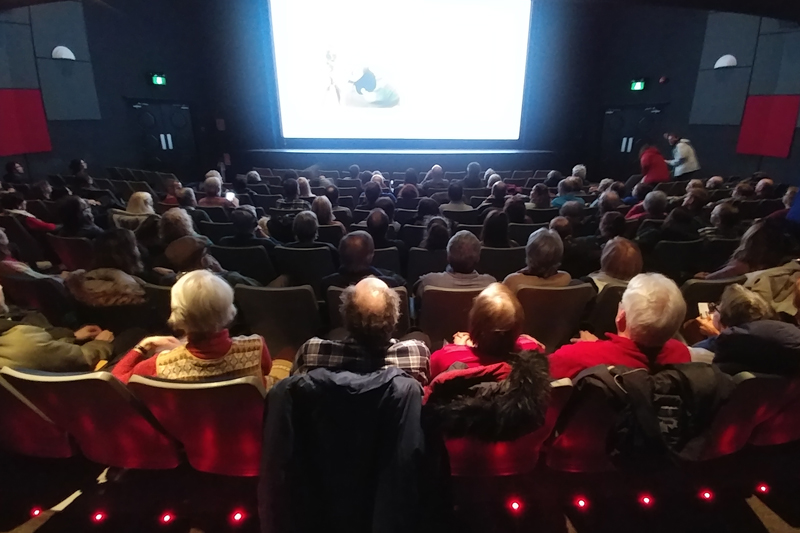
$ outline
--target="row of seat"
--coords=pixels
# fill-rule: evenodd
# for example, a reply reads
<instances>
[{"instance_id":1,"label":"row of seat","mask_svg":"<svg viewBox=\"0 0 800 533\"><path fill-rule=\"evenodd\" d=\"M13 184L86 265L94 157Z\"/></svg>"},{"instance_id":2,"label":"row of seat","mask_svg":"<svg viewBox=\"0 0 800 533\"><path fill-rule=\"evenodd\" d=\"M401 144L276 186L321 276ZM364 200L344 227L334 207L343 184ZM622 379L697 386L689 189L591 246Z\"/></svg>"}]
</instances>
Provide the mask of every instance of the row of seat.
<instances>
[{"instance_id":1,"label":"row of seat","mask_svg":"<svg viewBox=\"0 0 800 533\"><path fill-rule=\"evenodd\" d=\"M504 179L526 179L533 178L542 179L546 178L550 170L511 170L507 171L494 171ZM259 173L262 178L267 177L276 177L281 178L291 171L295 172L302 176L303 170L283 169L274 169L259 167L254 167L253 170ZM327 170L319 170L317 174L338 180L343 176L350 176L349 171ZM380 172L386 179L390 179L401 182L405 179L405 172ZM466 176L466 171L455 172L451 171L445 171L445 179L464 179ZM420 181L426 176L427 172L419 172L419 177Z\"/></svg>"}]
</instances>

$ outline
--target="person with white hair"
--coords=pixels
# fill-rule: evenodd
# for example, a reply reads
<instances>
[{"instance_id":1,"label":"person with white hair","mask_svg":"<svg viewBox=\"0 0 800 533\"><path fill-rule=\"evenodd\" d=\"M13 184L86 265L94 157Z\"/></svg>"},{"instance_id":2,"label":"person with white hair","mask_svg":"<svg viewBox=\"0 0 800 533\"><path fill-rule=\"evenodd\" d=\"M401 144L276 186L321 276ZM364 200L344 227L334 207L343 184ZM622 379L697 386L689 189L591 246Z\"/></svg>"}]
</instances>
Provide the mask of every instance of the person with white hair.
<instances>
[{"instance_id":1,"label":"person with white hair","mask_svg":"<svg viewBox=\"0 0 800 533\"><path fill-rule=\"evenodd\" d=\"M210 170L205 174L204 178L206 179L211 177L215 177L220 179L222 181L222 177L219 171L215 170Z\"/></svg>"},{"instance_id":2,"label":"person with white hair","mask_svg":"<svg viewBox=\"0 0 800 533\"><path fill-rule=\"evenodd\" d=\"M415 285L417 295L421 298L426 287L433 287L453 289L482 289L497 281L492 275L477 273L476 268L480 260L482 246L480 241L472 232L465 230L461 230L451 237L447 244L448 265L445 272L434 272L422 275Z\"/></svg>"},{"instance_id":3,"label":"person with white hair","mask_svg":"<svg viewBox=\"0 0 800 533\"><path fill-rule=\"evenodd\" d=\"M526 245L526 267L519 271L508 275L502 283L508 287L515 293L521 288L526 286L543 287L564 287L570 284L572 279L569 273L559 270L563 258L564 246L561 237L555 230L543 228L531 234Z\"/></svg>"},{"instance_id":4,"label":"person with white hair","mask_svg":"<svg viewBox=\"0 0 800 533\"><path fill-rule=\"evenodd\" d=\"M578 164L573 167L572 172L572 176L580 178L582 181L586 181L587 177L587 167L582 164Z\"/></svg>"},{"instance_id":5,"label":"person with white hair","mask_svg":"<svg viewBox=\"0 0 800 533\"><path fill-rule=\"evenodd\" d=\"M602 341L590 333L582 330L579 339L574 339L572 344L561 347L549 356L551 376L556 379L573 378L583 370L598 365L615 365L638 369L653 369L661 365L688 363L691 359L688 346L673 338L678 332L686 315L686 304L678 286L671 280L660 274L639 274L631 279L624 293L615 320L618 333L607 333L608 340Z\"/></svg>"},{"instance_id":6,"label":"person with white hair","mask_svg":"<svg viewBox=\"0 0 800 533\"><path fill-rule=\"evenodd\" d=\"M261 176L260 175L257 171L253 170L251 170L245 175L248 184L258 184L262 182Z\"/></svg>"},{"instance_id":7,"label":"person with white hair","mask_svg":"<svg viewBox=\"0 0 800 533\"><path fill-rule=\"evenodd\" d=\"M208 207L220 206L232 209L239 206L238 199L234 196L232 200L229 200L222 195L223 187L221 178L215 176L211 176L206 178L203 184L203 189L205 193L205 197L199 200L198 204L199 206Z\"/></svg>"},{"instance_id":8,"label":"person with white hair","mask_svg":"<svg viewBox=\"0 0 800 533\"><path fill-rule=\"evenodd\" d=\"M312 198L316 196L312 194L310 184L307 178L303 177L299 177L297 181L298 185L299 194L300 198Z\"/></svg>"},{"instance_id":9,"label":"person with white hair","mask_svg":"<svg viewBox=\"0 0 800 533\"><path fill-rule=\"evenodd\" d=\"M138 191L132 194L129 199L125 211L130 214L145 215L150 215L155 214L153 206L153 199L149 192Z\"/></svg>"},{"instance_id":10,"label":"person with white hair","mask_svg":"<svg viewBox=\"0 0 800 533\"><path fill-rule=\"evenodd\" d=\"M263 379L271 371L272 361L264 339L258 335L231 337L227 328L236 316L233 290L228 283L206 270L196 270L182 276L171 289L171 313L169 324L174 331L186 336L185 342L171 336L147 337L140 341L113 369L113 375L125 383L134 375L150 376L179 381L201 381L211 379L231 379L248 376L254 376Z\"/></svg>"},{"instance_id":11,"label":"person with white hair","mask_svg":"<svg viewBox=\"0 0 800 533\"><path fill-rule=\"evenodd\" d=\"M399 342L392 337L400 316L400 296L383 281L374 277L368 277L346 288L342 294L340 310L344 327L349 334L344 341L327 340L315 337L306 342L298 351L291 374L307 373L316 368L338 369L365 374L392 367L402 369L424 386L428 383L430 372L430 352L425 343L419 340L406 340Z\"/></svg>"}]
</instances>

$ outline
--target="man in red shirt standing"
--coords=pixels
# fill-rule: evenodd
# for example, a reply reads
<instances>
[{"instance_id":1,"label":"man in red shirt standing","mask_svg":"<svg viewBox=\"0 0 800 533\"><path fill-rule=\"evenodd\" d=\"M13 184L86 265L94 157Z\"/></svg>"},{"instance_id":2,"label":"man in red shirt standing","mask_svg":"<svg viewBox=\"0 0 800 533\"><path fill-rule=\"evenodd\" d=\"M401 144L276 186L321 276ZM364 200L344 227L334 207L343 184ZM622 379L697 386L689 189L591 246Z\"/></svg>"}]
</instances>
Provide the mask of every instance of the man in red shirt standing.
<instances>
[{"instance_id":1,"label":"man in red shirt standing","mask_svg":"<svg viewBox=\"0 0 800 533\"><path fill-rule=\"evenodd\" d=\"M692 362L686 345L672 338L678 332L686 313L686 304L678 287L673 281L660 274L640 274L632 279L623 295L616 318L617 334L607 334L609 340L601 341L588 332L582 332L579 340L556 351L549 358L551 376L556 379L573 378L583 370L600 364L650 369L657 366Z\"/></svg>"}]
</instances>

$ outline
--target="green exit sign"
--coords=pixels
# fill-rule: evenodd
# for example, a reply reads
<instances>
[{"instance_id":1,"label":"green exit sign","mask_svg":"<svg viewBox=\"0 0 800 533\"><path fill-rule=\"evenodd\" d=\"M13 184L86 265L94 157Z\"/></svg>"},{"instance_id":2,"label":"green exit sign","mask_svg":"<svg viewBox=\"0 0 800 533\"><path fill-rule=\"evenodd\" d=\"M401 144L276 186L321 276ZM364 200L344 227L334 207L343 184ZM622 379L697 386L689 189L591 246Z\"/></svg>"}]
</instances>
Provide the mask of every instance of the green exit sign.
<instances>
[{"instance_id":1,"label":"green exit sign","mask_svg":"<svg viewBox=\"0 0 800 533\"><path fill-rule=\"evenodd\" d=\"M631 83L631 91L643 91L645 88L645 82L644 78L639 80L632 80Z\"/></svg>"},{"instance_id":2,"label":"green exit sign","mask_svg":"<svg viewBox=\"0 0 800 533\"><path fill-rule=\"evenodd\" d=\"M153 85L160 86L164 86L167 84L167 80L165 75L157 74L153 74L151 78L151 81Z\"/></svg>"}]
</instances>

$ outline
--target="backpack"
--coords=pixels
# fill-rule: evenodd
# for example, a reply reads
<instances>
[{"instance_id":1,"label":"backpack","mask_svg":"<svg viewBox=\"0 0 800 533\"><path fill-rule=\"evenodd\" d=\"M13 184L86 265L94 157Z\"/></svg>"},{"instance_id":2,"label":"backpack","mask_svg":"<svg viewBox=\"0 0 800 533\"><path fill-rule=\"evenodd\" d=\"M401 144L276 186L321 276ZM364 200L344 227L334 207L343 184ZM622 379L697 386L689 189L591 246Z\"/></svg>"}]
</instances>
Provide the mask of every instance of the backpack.
<instances>
[{"instance_id":1,"label":"backpack","mask_svg":"<svg viewBox=\"0 0 800 533\"><path fill-rule=\"evenodd\" d=\"M727 399L735 386L731 377L721 372L717 367L702 362L662 366L651 373L646 369L633 369L621 366L613 367L597 366L580 373L576 380L589 380L602 385L618 415L614 431L608 444L612 460L622 466L629 463L641 466L649 464L657 465L674 461L693 461L698 459L704 448L708 430L717 412Z\"/></svg>"}]
</instances>

